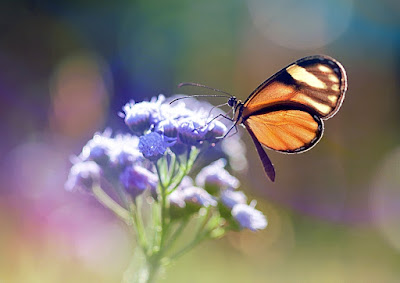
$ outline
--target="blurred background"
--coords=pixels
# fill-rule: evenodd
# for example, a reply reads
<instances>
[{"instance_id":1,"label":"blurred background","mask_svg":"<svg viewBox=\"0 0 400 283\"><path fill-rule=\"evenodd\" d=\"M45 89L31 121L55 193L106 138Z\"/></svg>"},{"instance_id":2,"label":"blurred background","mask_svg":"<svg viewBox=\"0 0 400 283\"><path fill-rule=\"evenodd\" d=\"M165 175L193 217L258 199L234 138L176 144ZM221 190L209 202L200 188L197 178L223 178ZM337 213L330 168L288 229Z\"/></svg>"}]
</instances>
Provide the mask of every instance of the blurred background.
<instances>
[{"instance_id":1,"label":"blurred background","mask_svg":"<svg viewBox=\"0 0 400 283\"><path fill-rule=\"evenodd\" d=\"M277 169L277 180L273 184L266 178L248 134L242 135L248 145L249 170L241 175L242 189L258 200L258 208L268 217L269 227L260 233L232 233L220 240L207 242L172 265L163 282L400 282L400 2L395 0L265 1L261 0L145 1L81 1L1 1L0 8L0 128L0 282L118 282L129 261L132 249L127 231L111 214L89 197L65 192L63 187L70 166L69 155L77 154L94 132L110 127L115 130L128 131L117 114L129 99L140 101L162 93L167 96L184 92L189 94L205 90L177 89L178 82L194 81L218 88L244 99L265 79L296 59L313 54L327 54L339 60L347 70L349 87L343 107L334 118L327 121L324 138L312 151L298 155L284 155L268 151Z\"/></svg>"}]
</instances>

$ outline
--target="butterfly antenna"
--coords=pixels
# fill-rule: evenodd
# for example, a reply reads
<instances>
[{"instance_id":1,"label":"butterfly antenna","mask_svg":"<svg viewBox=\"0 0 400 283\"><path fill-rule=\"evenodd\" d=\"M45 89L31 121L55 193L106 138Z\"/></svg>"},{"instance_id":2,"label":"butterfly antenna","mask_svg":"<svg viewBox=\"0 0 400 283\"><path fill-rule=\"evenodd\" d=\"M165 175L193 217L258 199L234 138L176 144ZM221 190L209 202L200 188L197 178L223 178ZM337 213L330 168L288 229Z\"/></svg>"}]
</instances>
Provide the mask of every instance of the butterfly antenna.
<instances>
[{"instance_id":1,"label":"butterfly antenna","mask_svg":"<svg viewBox=\"0 0 400 283\"><path fill-rule=\"evenodd\" d=\"M216 92L223 93L228 95L223 97L232 97L232 95L230 93L214 88L204 85L198 83L188 82L183 82L178 85L178 88L186 86L189 86L200 87L212 90Z\"/></svg>"},{"instance_id":2,"label":"butterfly antenna","mask_svg":"<svg viewBox=\"0 0 400 283\"><path fill-rule=\"evenodd\" d=\"M216 95L208 94L194 94L196 95L185 96L179 97L172 100L169 104L171 104L179 100L188 98L203 97L228 97L225 95L220 95L214 94Z\"/></svg>"},{"instance_id":3,"label":"butterfly antenna","mask_svg":"<svg viewBox=\"0 0 400 283\"><path fill-rule=\"evenodd\" d=\"M226 97L225 95L211 94L194 94L192 95L184 96L176 98L170 101L172 102L168 103L171 104L179 100L188 98L203 97Z\"/></svg>"}]
</instances>

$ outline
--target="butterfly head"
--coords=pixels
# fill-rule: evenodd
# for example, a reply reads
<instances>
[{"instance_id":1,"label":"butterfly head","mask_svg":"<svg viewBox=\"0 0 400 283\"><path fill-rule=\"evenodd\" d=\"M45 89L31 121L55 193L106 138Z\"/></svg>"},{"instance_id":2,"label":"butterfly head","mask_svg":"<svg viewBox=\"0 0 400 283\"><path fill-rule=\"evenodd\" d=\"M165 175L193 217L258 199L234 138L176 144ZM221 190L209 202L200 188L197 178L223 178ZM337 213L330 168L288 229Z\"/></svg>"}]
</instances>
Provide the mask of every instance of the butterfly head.
<instances>
[{"instance_id":1,"label":"butterfly head","mask_svg":"<svg viewBox=\"0 0 400 283\"><path fill-rule=\"evenodd\" d=\"M236 97L235 96L231 96L228 100L227 102L230 107L232 108L236 108L236 107L238 103L238 101Z\"/></svg>"}]
</instances>

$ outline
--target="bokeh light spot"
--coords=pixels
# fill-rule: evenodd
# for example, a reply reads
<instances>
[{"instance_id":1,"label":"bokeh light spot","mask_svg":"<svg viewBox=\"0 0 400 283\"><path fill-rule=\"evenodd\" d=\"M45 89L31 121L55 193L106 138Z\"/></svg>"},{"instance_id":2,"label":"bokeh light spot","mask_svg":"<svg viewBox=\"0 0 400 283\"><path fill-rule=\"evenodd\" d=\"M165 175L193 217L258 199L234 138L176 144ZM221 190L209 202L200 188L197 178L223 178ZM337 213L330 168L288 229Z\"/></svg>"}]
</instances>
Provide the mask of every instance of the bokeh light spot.
<instances>
[{"instance_id":1,"label":"bokeh light spot","mask_svg":"<svg viewBox=\"0 0 400 283\"><path fill-rule=\"evenodd\" d=\"M87 54L82 54L69 57L60 63L53 76L50 82L50 89L52 97L52 106L49 119L52 130L57 133L72 137L79 137L88 133L96 131L103 124L109 100L110 78L108 69L104 61L100 58L96 56Z\"/></svg>"},{"instance_id":2,"label":"bokeh light spot","mask_svg":"<svg viewBox=\"0 0 400 283\"><path fill-rule=\"evenodd\" d=\"M250 14L257 29L267 38L277 44L292 49L309 49L322 47L330 43L339 37L348 28L352 14L353 1L349 0L330 1L303 1L289 0L277 1L249 0L247 1Z\"/></svg>"},{"instance_id":3,"label":"bokeh light spot","mask_svg":"<svg viewBox=\"0 0 400 283\"><path fill-rule=\"evenodd\" d=\"M376 225L388 243L400 252L400 173L400 147L399 147L388 155L386 159L382 163L379 168L374 181L373 181L371 193L371 210L373 213Z\"/></svg>"}]
</instances>

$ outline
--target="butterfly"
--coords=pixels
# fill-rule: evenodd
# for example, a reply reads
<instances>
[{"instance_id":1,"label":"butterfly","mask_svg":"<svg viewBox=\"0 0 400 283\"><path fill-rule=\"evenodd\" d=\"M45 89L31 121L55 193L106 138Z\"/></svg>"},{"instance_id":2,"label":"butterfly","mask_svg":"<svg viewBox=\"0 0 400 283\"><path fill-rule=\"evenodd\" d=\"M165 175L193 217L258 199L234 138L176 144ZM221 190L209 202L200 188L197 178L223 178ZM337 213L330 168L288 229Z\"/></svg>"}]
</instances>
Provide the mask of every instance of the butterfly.
<instances>
[{"instance_id":1,"label":"butterfly","mask_svg":"<svg viewBox=\"0 0 400 283\"><path fill-rule=\"evenodd\" d=\"M323 55L316 55L300 59L284 68L265 81L251 93L249 97L243 102L232 96L228 101L228 105L234 110L234 127L239 124L243 124L251 136L263 165L265 172L271 181L275 181L275 169L263 147L276 151L290 154L304 152L316 145L323 135L324 129L323 121L332 117L337 113L343 102L347 88L347 79L345 69L336 59Z\"/></svg>"},{"instance_id":2,"label":"butterfly","mask_svg":"<svg viewBox=\"0 0 400 283\"><path fill-rule=\"evenodd\" d=\"M315 55L300 59L284 68L269 78L254 90L244 102L224 91L195 83L181 83L178 87L190 85L207 88L226 95L195 95L176 98L172 102L185 98L205 96L226 97L227 94L229 98L226 104L232 108L233 118L220 114L213 118L213 120L221 116L235 122L222 138L226 137L232 129L236 129L238 124L242 124L248 131L254 143L264 168L265 172L271 181L275 180L275 169L264 148L265 147L279 152L291 154L305 152L317 144L323 135L324 127L323 121L333 117L339 110L343 102L347 88L347 76L344 68L337 60L325 55Z\"/></svg>"}]
</instances>

